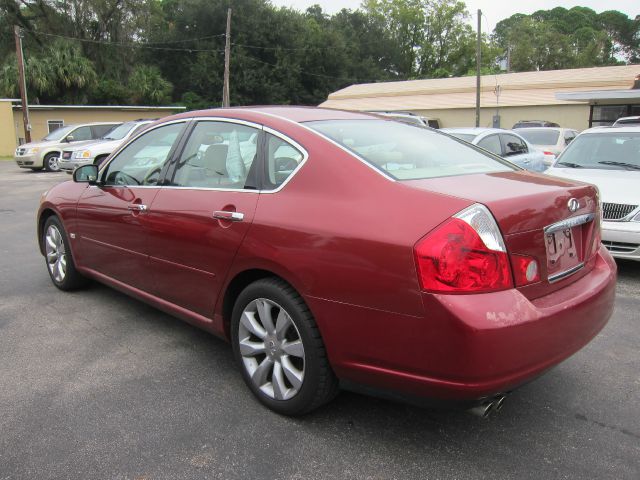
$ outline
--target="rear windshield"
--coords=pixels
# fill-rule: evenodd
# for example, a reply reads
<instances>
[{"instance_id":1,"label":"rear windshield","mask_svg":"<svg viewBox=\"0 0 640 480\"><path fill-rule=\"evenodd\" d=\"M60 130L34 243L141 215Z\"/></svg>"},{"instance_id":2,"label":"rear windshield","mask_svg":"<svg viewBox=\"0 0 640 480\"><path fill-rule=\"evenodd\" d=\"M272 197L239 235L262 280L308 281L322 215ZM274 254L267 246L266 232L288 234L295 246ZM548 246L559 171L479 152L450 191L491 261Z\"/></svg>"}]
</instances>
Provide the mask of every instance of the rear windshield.
<instances>
[{"instance_id":1,"label":"rear windshield","mask_svg":"<svg viewBox=\"0 0 640 480\"><path fill-rule=\"evenodd\" d=\"M610 169L621 170L640 170L640 133L613 133L583 134L577 137L570 144L560 157L554 166L566 168Z\"/></svg>"},{"instance_id":2,"label":"rear windshield","mask_svg":"<svg viewBox=\"0 0 640 480\"><path fill-rule=\"evenodd\" d=\"M400 180L410 180L479 173L507 172L517 170L513 165L465 143L435 131L397 122L381 120L330 120L309 122L305 124L328 137L395 179Z\"/></svg>"},{"instance_id":3,"label":"rear windshield","mask_svg":"<svg viewBox=\"0 0 640 480\"><path fill-rule=\"evenodd\" d=\"M553 145L557 144L559 137L560 133L558 130L548 129L523 129L517 133L523 137L531 143L535 145Z\"/></svg>"}]
</instances>

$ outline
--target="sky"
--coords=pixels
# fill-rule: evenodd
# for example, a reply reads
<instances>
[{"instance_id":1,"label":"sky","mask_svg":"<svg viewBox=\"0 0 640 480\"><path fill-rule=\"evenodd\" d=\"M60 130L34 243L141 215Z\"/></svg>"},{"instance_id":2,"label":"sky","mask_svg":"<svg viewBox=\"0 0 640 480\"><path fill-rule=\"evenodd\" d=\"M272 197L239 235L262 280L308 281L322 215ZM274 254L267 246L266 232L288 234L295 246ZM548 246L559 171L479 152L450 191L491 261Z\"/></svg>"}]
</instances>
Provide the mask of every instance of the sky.
<instances>
[{"instance_id":1,"label":"sky","mask_svg":"<svg viewBox=\"0 0 640 480\"><path fill-rule=\"evenodd\" d=\"M483 30L491 32L499 21L516 13L530 14L538 10L546 10L558 7L570 8L577 5L591 8L597 12L615 9L627 14L632 18L640 14L640 0L576 0L572 1L554 0L538 0L527 2L518 1L480 0L463 0L472 16L470 20L475 26L477 9L481 9L484 17L482 25ZM324 11L331 14L344 8L355 9L359 7L361 0L270 0L273 5L292 7L299 10L304 10L315 3L321 5Z\"/></svg>"}]
</instances>

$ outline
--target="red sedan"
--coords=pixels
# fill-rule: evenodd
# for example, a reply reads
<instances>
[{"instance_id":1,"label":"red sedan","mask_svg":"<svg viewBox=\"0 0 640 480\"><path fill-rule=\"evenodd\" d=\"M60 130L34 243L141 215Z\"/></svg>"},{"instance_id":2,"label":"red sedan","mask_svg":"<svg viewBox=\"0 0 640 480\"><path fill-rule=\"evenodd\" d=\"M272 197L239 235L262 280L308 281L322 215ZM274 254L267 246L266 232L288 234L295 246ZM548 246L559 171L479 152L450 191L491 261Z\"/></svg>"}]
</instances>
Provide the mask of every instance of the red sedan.
<instances>
[{"instance_id":1,"label":"red sedan","mask_svg":"<svg viewBox=\"0 0 640 480\"><path fill-rule=\"evenodd\" d=\"M118 149L99 169L91 164L75 170L73 182L61 183L43 195L38 215L38 239L53 283L62 290L76 289L90 279L98 280L230 341L246 384L261 402L282 414L303 414L331 400L340 385L407 398L425 398L468 405L482 404L485 412L500 404L505 394L581 349L604 327L613 310L616 266L600 242L599 195L595 187L531 173L443 133L365 114L313 108L259 107L190 112L158 121Z\"/></svg>"}]
</instances>

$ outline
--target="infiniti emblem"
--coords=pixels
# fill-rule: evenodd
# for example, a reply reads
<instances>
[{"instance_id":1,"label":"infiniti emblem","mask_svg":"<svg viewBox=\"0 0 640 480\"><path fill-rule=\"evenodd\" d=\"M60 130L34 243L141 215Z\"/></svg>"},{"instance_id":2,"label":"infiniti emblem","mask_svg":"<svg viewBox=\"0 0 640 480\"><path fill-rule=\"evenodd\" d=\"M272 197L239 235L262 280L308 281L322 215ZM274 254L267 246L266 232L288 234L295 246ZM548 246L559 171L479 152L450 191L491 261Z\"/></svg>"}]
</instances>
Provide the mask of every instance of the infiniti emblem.
<instances>
[{"instance_id":1,"label":"infiniti emblem","mask_svg":"<svg viewBox=\"0 0 640 480\"><path fill-rule=\"evenodd\" d=\"M567 205L570 212L576 212L580 207L579 201L575 198L571 198L568 202L568 204Z\"/></svg>"}]
</instances>

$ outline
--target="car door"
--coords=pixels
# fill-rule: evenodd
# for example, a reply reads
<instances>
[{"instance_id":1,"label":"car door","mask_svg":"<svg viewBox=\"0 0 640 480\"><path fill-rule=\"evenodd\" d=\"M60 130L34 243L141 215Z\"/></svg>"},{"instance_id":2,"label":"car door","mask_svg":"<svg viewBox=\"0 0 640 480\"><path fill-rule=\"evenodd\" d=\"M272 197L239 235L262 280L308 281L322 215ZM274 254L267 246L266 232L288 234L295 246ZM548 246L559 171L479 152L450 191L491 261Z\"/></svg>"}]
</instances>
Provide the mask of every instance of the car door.
<instances>
[{"instance_id":1,"label":"car door","mask_svg":"<svg viewBox=\"0 0 640 480\"><path fill-rule=\"evenodd\" d=\"M152 291L148 263L146 220L150 206L159 189L157 182L166 167L185 125L185 120L159 126L140 136L120 150L100 172L101 185L87 187L77 204L77 228L79 235L79 258L82 265L102 274L144 291Z\"/></svg>"},{"instance_id":2,"label":"car door","mask_svg":"<svg viewBox=\"0 0 640 480\"><path fill-rule=\"evenodd\" d=\"M258 199L260 151L259 146L263 134L260 126L221 119L201 119L193 125L181 153L177 157L168 174L166 185L162 187L154 200L148 216L150 264L154 279L154 294L174 304L206 317L212 318L215 303L225 277L236 253L252 222Z\"/></svg>"},{"instance_id":3,"label":"car door","mask_svg":"<svg viewBox=\"0 0 640 480\"><path fill-rule=\"evenodd\" d=\"M516 164L524 168L528 168L530 166L532 159L530 155L529 149L523 139L515 135L507 133L502 133L500 136L503 152L503 157Z\"/></svg>"}]
</instances>

